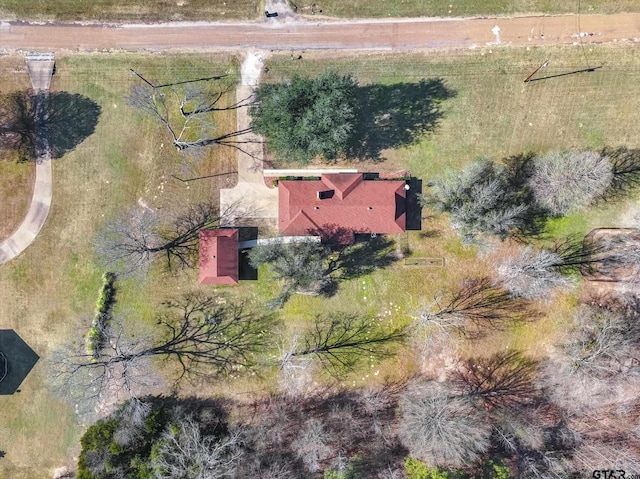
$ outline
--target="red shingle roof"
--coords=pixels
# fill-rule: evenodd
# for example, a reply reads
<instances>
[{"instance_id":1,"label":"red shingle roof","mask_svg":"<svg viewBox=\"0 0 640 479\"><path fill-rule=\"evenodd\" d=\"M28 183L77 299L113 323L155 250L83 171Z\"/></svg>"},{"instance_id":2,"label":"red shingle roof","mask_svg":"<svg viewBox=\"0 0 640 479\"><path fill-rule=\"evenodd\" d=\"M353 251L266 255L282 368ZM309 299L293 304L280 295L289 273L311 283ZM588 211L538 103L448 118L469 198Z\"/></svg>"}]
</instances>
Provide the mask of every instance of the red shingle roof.
<instances>
[{"instance_id":1,"label":"red shingle roof","mask_svg":"<svg viewBox=\"0 0 640 479\"><path fill-rule=\"evenodd\" d=\"M204 230L199 232L199 282L202 284L237 284L239 271L238 240L238 229L222 229L220 230Z\"/></svg>"},{"instance_id":2,"label":"red shingle roof","mask_svg":"<svg viewBox=\"0 0 640 479\"><path fill-rule=\"evenodd\" d=\"M279 229L284 235L297 236L312 234L321 234L325 241L349 244L354 241L354 233L399 233L405 231L406 223L405 205L406 199L405 182L401 180L365 180L361 173L349 174L333 174L323 175L320 180L283 180L278 183L279 195Z\"/></svg>"}]
</instances>

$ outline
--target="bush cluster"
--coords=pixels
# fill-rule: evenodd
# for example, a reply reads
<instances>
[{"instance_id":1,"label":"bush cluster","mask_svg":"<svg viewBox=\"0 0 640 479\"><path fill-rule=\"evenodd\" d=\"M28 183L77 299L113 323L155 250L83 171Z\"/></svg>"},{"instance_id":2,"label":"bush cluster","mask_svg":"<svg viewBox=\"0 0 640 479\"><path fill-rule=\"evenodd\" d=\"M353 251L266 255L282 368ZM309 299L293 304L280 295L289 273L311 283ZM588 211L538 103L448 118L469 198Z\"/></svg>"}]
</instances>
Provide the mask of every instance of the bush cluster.
<instances>
[{"instance_id":1,"label":"bush cluster","mask_svg":"<svg viewBox=\"0 0 640 479\"><path fill-rule=\"evenodd\" d=\"M87 352L95 358L99 356L101 350L104 345L105 337L104 333L112 314L113 306L115 302L115 285L116 275L111 272L106 272L102 278L102 284L96 306L96 312L90 329L87 336Z\"/></svg>"}]
</instances>

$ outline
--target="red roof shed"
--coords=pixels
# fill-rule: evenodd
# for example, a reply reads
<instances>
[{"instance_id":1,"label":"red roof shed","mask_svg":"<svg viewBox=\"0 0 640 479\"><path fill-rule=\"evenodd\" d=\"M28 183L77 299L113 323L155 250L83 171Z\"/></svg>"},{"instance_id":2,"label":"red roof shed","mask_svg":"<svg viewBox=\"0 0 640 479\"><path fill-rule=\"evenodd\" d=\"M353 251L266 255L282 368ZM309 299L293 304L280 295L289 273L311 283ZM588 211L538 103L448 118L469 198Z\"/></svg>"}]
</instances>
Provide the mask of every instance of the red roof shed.
<instances>
[{"instance_id":1,"label":"red roof shed","mask_svg":"<svg viewBox=\"0 0 640 479\"><path fill-rule=\"evenodd\" d=\"M320 234L325 241L346 244L354 243L354 233L402 233L406 227L406 199L405 180L364 180L362 173L323 174L320 180L283 180L278 183L279 195L279 229L284 235L297 236L312 234Z\"/></svg>"},{"instance_id":2,"label":"red roof shed","mask_svg":"<svg viewBox=\"0 0 640 479\"><path fill-rule=\"evenodd\" d=\"M237 284L239 271L238 234L238 229L221 229L219 230L203 230L199 232L199 282L202 284Z\"/></svg>"}]
</instances>

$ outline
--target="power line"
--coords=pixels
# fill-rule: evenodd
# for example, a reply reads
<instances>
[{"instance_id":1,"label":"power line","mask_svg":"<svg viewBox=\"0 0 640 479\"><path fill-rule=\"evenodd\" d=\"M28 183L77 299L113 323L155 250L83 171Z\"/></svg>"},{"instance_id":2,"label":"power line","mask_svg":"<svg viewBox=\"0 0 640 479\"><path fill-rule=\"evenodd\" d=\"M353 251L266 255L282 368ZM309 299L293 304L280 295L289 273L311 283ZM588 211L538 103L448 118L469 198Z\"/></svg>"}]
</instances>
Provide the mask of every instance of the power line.
<instances>
[{"instance_id":1,"label":"power line","mask_svg":"<svg viewBox=\"0 0 640 479\"><path fill-rule=\"evenodd\" d=\"M583 56L588 69L590 69L591 68L588 61L586 54L584 50L584 45L582 39L582 33L580 21L581 13L581 0L577 0L578 2L577 14L578 34L579 39L581 47L582 54Z\"/></svg>"}]
</instances>

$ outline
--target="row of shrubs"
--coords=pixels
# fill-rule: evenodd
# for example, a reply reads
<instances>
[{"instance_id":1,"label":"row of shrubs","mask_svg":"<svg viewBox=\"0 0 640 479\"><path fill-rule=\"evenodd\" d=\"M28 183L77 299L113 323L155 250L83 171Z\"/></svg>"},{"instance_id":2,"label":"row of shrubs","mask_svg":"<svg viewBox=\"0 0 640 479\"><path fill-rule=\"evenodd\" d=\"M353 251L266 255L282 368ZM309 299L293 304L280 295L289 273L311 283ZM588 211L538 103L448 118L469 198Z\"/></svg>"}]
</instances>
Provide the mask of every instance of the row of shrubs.
<instances>
[{"instance_id":1,"label":"row of shrubs","mask_svg":"<svg viewBox=\"0 0 640 479\"><path fill-rule=\"evenodd\" d=\"M114 304L115 304L115 295L116 291L115 286L116 274L111 272L106 272L102 278L102 284L96 306L96 312L90 329L87 336L87 352L97 360L104 345L105 339L105 330L111 317Z\"/></svg>"}]
</instances>

